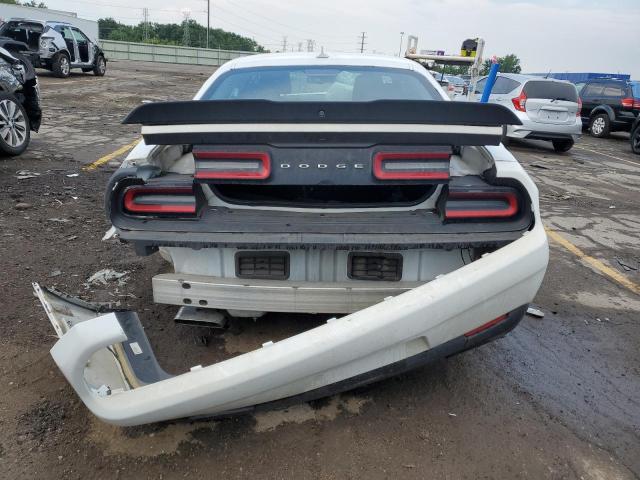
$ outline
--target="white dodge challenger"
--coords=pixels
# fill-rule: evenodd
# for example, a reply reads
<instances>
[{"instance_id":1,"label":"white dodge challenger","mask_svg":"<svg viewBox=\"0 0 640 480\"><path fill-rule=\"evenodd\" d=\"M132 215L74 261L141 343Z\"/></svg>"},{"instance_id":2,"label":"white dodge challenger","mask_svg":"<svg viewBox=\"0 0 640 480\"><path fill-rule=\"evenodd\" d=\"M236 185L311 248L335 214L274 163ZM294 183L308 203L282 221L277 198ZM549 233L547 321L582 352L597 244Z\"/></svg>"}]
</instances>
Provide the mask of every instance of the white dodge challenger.
<instances>
[{"instance_id":1,"label":"white dodge challenger","mask_svg":"<svg viewBox=\"0 0 640 480\"><path fill-rule=\"evenodd\" d=\"M38 285L34 286L59 337L52 351L53 358L88 408L103 421L124 426L187 417L212 416L268 408L313 399L379 380L438 358L448 357L505 334L519 322L543 280L548 260L548 245L539 210L538 190L518 162L500 143L503 127L520 121L501 105L451 102L426 70L408 59L361 55L272 54L243 57L222 65L202 87L193 101L151 103L136 108L124 122L141 125L143 139L109 181L106 194L107 215L121 240L131 243L141 256L158 252L172 264L174 273L157 275L152 280L155 302L181 306L183 317L216 319L220 325L242 316L258 318L268 311L336 314L321 326L218 363L171 377L159 367L136 313L129 311L106 311Z\"/></svg>"}]
</instances>

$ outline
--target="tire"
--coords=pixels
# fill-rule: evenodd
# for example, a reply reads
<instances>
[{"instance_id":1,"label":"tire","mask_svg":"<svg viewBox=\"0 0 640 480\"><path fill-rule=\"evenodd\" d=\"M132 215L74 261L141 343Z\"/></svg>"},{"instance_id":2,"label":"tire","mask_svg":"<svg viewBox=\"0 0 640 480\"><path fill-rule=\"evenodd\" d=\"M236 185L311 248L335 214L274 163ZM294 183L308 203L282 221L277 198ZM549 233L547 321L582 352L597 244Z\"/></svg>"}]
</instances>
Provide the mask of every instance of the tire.
<instances>
[{"instance_id":1,"label":"tire","mask_svg":"<svg viewBox=\"0 0 640 480\"><path fill-rule=\"evenodd\" d=\"M632 131L630 139L631 146L633 153L638 154L640 155L640 126L638 126Z\"/></svg>"},{"instance_id":2,"label":"tire","mask_svg":"<svg viewBox=\"0 0 640 480\"><path fill-rule=\"evenodd\" d=\"M610 120L608 114L604 113L601 113L596 115L591 118L589 126L589 130L592 136L599 138L604 138L609 136L610 130Z\"/></svg>"},{"instance_id":3,"label":"tire","mask_svg":"<svg viewBox=\"0 0 640 480\"><path fill-rule=\"evenodd\" d=\"M575 142L571 139L568 139L564 140L552 140L553 147L555 151L555 152L562 153L567 152L573 147L574 143Z\"/></svg>"},{"instance_id":4,"label":"tire","mask_svg":"<svg viewBox=\"0 0 640 480\"><path fill-rule=\"evenodd\" d=\"M70 74L71 67L69 57L64 53L59 53L52 59L52 71L55 76L59 78L67 78Z\"/></svg>"},{"instance_id":5,"label":"tire","mask_svg":"<svg viewBox=\"0 0 640 480\"><path fill-rule=\"evenodd\" d=\"M0 92L0 154L11 156L19 155L25 151L29 144L30 140L30 126L28 117L24 108L17 98L12 95L6 93Z\"/></svg>"},{"instance_id":6,"label":"tire","mask_svg":"<svg viewBox=\"0 0 640 480\"><path fill-rule=\"evenodd\" d=\"M100 77L104 76L106 72L106 60L103 55L99 55L96 60L93 70L94 75Z\"/></svg>"}]
</instances>

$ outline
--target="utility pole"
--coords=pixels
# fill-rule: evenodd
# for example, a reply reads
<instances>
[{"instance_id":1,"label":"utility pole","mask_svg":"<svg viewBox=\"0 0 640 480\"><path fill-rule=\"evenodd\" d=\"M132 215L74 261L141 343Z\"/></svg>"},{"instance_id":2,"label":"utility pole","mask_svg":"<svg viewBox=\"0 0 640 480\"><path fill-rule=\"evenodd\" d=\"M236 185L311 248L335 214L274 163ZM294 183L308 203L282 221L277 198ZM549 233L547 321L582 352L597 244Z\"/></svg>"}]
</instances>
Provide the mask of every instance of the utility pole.
<instances>
[{"instance_id":1,"label":"utility pole","mask_svg":"<svg viewBox=\"0 0 640 480\"><path fill-rule=\"evenodd\" d=\"M206 48L209 49L210 47L209 39L210 31L210 14L211 0L207 0L207 25L206 44Z\"/></svg>"},{"instance_id":2,"label":"utility pole","mask_svg":"<svg viewBox=\"0 0 640 480\"><path fill-rule=\"evenodd\" d=\"M148 43L149 39L149 9L145 7L144 9L143 7L143 42Z\"/></svg>"},{"instance_id":3,"label":"utility pole","mask_svg":"<svg viewBox=\"0 0 640 480\"><path fill-rule=\"evenodd\" d=\"M307 39L307 52L313 52L315 49L315 41L312 39Z\"/></svg>"},{"instance_id":4,"label":"utility pole","mask_svg":"<svg viewBox=\"0 0 640 480\"><path fill-rule=\"evenodd\" d=\"M362 53L364 52L364 48L366 36L366 32L362 32L361 36L360 47L360 53Z\"/></svg>"},{"instance_id":5,"label":"utility pole","mask_svg":"<svg viewBox=\"0 0 640 480\"><path fill-rule=\"evenodd\" d=\"M282 51L284 53L286 53L287 45L287 36L283 36L283 40Z\"/></svg>"},{"instance_id":6,"label":"utility pole","mask_svg":"<svg viewBox=\"0 0 640 480\"><path fill-rule=\"evenodd\" d=\"M189 45L190 47L190 37L189 24L191 13L192 12L188 9L183 9L182 12L181 12L184 18L183 25L183 45L188 47Z\"/></svg>"},{"instance_id":7,"label":"utility pole","mask_svg":"<svg viewBox=\"0 0 640 480\"><path fill-rule=\"evenodd\" d=\"M402 55L402 51L403 39L405 32L401 31L403 32L400 32L401 37L400 40L400 44L398 56L401 57Z\"/></svg>"}]
</instances>

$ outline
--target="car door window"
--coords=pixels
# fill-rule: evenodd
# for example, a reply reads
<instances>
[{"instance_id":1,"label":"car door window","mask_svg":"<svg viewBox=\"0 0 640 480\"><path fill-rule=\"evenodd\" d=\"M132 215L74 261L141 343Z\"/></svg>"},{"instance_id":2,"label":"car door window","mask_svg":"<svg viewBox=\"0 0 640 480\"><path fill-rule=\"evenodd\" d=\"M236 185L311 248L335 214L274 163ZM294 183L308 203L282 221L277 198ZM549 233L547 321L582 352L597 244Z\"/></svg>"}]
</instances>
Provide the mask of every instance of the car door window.
<instances>
[{"instance_id":1,"label":"car door window","mask_svg":"<svg viewBox=\"0 0 640 480\"><path fill-rule=\"evenodd\" d=\"M589 98L601 96L602 94L603 89L603 85L601 84L588 84L587 86L582 89L581 95L584 97L589 97Z\"/></svg>"},{"instance_id":2,"label":"car door window","mask_svg":"<svg viewBox=\"0 0 640 480\"><path fill-rule=\"evenodd\" d=\"M622 87L618 84L606 84L603 90L603 96L610 98L622 98L624 95L624 91Z\"/></svg>"},{"instance_id":3,"label":"car door window","mask_svg":"<svg viewBox=\"0 0 640 480\"><path fill-rule=\"evenodd\" d=\"M503 77L498 77L492 90L491 94L506 94L512 91L519 86L520 86L520 82L514 80L509 78Z\"/></svg>"},{"instance_id":4,"label":"car door window","mask_svg":"<svg viewBox=\"0 0 640 480\"><path fill-rule=\"evenodd\" d=\"M89 40L80 30L74 29L73 28L72 32L77 42L89 43Z\"/></svg>"},{"instance_id":5,"label":"car door window","mask_svg":"<svg viewBox=\"0 0 640 480\"><path fill-rule=\"evenodd\" d=\"M487 78L486 78L477 82L475 92L476 94L480 94L484 91L485 85L486 87Z\"/></svg>"}]
</instances>

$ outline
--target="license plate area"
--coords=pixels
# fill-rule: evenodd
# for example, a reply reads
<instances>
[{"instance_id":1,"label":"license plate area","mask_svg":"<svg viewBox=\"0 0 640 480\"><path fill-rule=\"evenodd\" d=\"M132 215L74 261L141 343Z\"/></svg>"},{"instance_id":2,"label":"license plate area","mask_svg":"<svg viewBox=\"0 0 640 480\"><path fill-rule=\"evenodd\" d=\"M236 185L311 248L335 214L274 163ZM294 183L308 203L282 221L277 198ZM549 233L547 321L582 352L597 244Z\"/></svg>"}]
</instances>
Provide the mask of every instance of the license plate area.
<instances>
[{"instance_id":1,"label":"license plate area","mask_svg":"<svg viewBox=\"0 0 640 480\"><path fill-rule=\"evenodd\" d=\"M539 119L543 121L556 122L566 122L568 118L568 112L564 111L549 110L545 109L541 109L539 112Z\"/></svg>"}]
</instances>

